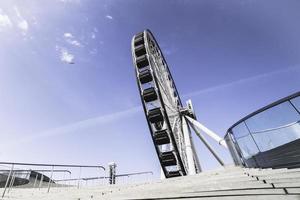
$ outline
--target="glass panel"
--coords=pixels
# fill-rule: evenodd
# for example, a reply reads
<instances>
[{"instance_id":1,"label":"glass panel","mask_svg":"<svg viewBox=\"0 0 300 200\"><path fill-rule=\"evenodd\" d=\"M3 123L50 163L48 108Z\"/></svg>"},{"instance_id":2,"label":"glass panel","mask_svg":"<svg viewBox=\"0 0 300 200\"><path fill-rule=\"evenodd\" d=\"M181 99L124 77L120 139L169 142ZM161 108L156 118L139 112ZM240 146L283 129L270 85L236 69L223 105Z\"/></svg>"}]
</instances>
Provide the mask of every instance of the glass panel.
<instances>
[{"instance_id":1,"label":"glass panel","mask_svg":"<svg viewBox=\"0 0 300 200\"><path fill-rule=\"evenodd\" d=\"M247 135L249 134L249 132L247 128L248 127L246 127L244 122L243 122L239 124L233 128L232 127L232 132L233 134L236 139Z\"/></svg>"},{"instance_id":2,"label":"glass panel","mask_svg":"<svg viewBox=\"0 0 300 200\"><path fill-rule=\"evenodd\" d=\"M297 108L300 113L300 96L298 97L297 97L293 99L291 99L292 104Z\"/></svg>"},{"instance_id":3,"label":"glass panel","mask_svg":"<svg viewBox=\"0 0 300 200\"><path fill-rule=\"evenodd\" d=\"M261 152L262 151L266 151L282 145L291 142L300 138L300 123L296 122L287 126L276 129L269 130L264 132L256 133L258 134L253 134L253 136Z\"/></svg>"},{"instance_id":4,"label":"glass panel","mask_svg":"<svg viewBox=\"0 0 300 200\"><path fill-rule=\"evenodd\" d=\"M258 153L259 151L252 138L249 134L248 136L242 137L238 139L237 138L237 142L242 152L244 158L246 159Z\"/></svg>"},{"instance_id":5,"label":"glass panel","mask_svg":"<svg viewBox=\"0 0 300 200\"><path fill-rule=\"evenodd\" d=\"M300 116L297 112L289 102L285 102L280 104L254 116L250 118L245 121L247 125L251 132L252 133L263 132L269 129L278 128L278 127L288 125L288 124L296 122L300 120Z\"/></svg>"}]
</instances>

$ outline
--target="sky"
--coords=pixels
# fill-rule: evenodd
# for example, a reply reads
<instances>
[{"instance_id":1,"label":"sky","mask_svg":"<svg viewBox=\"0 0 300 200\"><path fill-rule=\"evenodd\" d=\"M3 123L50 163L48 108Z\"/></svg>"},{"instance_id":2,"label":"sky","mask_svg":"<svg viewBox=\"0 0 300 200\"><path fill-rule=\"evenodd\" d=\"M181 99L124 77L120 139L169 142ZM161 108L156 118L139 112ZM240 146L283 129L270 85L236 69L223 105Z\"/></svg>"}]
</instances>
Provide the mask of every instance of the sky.
<instances>
[{"instance_id":1,"label":"sky","mask_svg":"<svg viewBox=\"0 0 300 200\"><path fill-rule=\"evenodd\" d=\"M131 40L133 35L145 29L150 29L156 38L168 63L183 102L191 98L198 118L200 122L223 137L230 126L244 116L274 101L298 91L300 86L300 11L300 2L296 0L283 1L275 0L231 0L227 1L215 0L150 0L98 0L49 0L45 1L33 0L9 0L0 2L0 161L72 164L101 164L105 166L112 161L117 163L119 173L153 170L155 177L159 177L160 168L140 101L131 54ZM209 153L194 134L193 137L201 164L205 170L219 168L218 163ZM213 141L207 138L228 165L232 162L229 153Z\"/></svg>"}]
</instances>

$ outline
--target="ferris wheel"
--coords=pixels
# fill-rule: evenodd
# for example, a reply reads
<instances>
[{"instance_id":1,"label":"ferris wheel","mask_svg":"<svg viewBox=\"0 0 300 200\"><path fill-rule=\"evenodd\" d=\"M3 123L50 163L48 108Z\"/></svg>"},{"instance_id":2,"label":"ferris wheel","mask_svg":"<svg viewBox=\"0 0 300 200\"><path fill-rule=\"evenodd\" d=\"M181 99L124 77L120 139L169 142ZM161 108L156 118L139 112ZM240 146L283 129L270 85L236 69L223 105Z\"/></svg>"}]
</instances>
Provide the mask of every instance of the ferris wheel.
<instances>
[{"instance_id":1,"label":"ferris wheel","mask_svg":"<svg viewBox=\"0 0 300 200\"><path fill-rule=\"evenodd\" d=\"M200 130L206 133L226 148L226 142L216 134L197 121L190 99L184 108L178 92L167 63L158 44L153 35L148 29L135 35L132 40L131 46L134 65L135 67L137 82L142 103L155 149L159 159L163 173L166 178L195 174L201 172L201 167L198 158L191 136L190 125L198 136L219 162L223 166L223 162L210 145L201 134Z\"/></svg>"}]
</instances>

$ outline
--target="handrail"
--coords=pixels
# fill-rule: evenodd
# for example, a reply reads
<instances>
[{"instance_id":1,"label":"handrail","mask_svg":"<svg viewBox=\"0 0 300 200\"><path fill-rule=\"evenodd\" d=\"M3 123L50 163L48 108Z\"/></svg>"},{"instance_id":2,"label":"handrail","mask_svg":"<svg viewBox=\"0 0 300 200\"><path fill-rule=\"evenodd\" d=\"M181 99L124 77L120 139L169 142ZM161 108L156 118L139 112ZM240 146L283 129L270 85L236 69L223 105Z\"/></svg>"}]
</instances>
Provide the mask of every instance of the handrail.
<instances>
[{"instance_id":1,"label":"handrail","mask_svg":"<svg viewBox=\"0 0 300 200\"><path fill-rule=\"evenodd\" d=\"M146 171L144 172L139 172L133 173L121 174L117 174L116 177L127 176L137 175L148 174L152 174L153 176L153 172L151 171Z\"/></svg>"},{"instance_id":2,"label":"handrail","mask_svg":"<svg viewBox=\"0 0 300 200\"><path fill-rule=\"evenodd\" d=\"M59 167L66 167L83 168L102 168L104 171L105 169L103 166L99 165L72 165L56 164L47 164L41 163L43 164L35 163L23 163L7 162L0 162L0 164L4 164L9 165L9 164L13 165L17 165L32 166L42 166Z\"/></svg>"},{"instance_id":3,"label":"handrail","mask_svg":"<svg viewBox=\"0 0 300 200\"><path fill-rule=\"evenodd\" d=\"M83 180L87 181L89 180L104 179L110 178L111 177L103 176L101 177L89 177L79 178L67 179L63 179L53 180L56 182L68 181ZM130 173L124 174L119 174L115 175L116 177L129 176L127 177L134 175L148 174L152 174L153 176L153 172L151 171L147 171L143 172Z\"/></svg>"},{"instance_id":4,"label":"handrail","mask_svg":"<svg viewBox=\"0 0 300 200\"><path fill-rule=\"evenodd\" d=\"M236 126L246 120L262 112L278 105L282 103L286 102L299 96L300 96L300 91L297 92L293 94L278 100L279 101L276 101L266 106L259 109L254 112L249 114L241 119L235 123L227 130L226 134L227 134Z\"/></svg>"},{"instance_id":5,"label":"handrail","mask_svg":"<svg viewBox=\"0 0 300 200\"><path fill-rule=\"evenodd\" d=\"M19 169L17 170L13 170L13 172L24 172L22 171L27 172L32 172L30 171L39 172L51 172L52 170L33 170L29 169L31 170L25 170ZM54 173L55 172L66 172L70 174L71 174L71 171L67 170L53 170ZM0 170L0 172L8 172L11 170Z\"/></svg>"},{"instance_id":6,"label":"handrail","mask_svg":"<svg viewBox=\"0 0 300 200\"><path fill-rule=\"evenodd\" d=\"M110 178L108 177L86 177L84 178L75 178L65 179L61 179L53 180L56 182L69 181L84 180L86 181L87 180L103 179Z\"/></svg>"},{"instance_id":7,"label":"handrail","mask_svg":"<svg viewBox=\"0 0 300 200\"><path fill-rule=\"evenodd\" d=\"M281 129L292 126L296 124L300 123L300 119L299 121L294 122L281 126L280 126L273 128L261 130L262 131L251 132L251 134L256 134L260 133L273 131L276 130Z\"/></svg>"}]
</instances>

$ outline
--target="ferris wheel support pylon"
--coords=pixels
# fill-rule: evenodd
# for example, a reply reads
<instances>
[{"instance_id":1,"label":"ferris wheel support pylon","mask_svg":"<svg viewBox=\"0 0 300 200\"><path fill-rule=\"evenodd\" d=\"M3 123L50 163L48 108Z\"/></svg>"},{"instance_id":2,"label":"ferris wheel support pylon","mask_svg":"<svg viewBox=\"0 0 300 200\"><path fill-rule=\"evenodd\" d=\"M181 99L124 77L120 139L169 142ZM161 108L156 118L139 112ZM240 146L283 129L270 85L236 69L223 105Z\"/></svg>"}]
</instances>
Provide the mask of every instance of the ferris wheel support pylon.
<instances>
[{"instance_id":1,"label":"ferris wheel support pylon","mask_svg":"<svg viewBox=\"0 0 300 200\"><path fill-rule=\"evenodd\" d=\"M194 124L193 124L189 122L191 126L195 132L196 134L207 148L212 154L220 164L220 165L224 166L224 162L222 160L217 154L206 139L202 136L199 130L197 130L197 129ZM188 117L187 115L186 118Z\"/></svg>"},{"instance_id":2,"label":"ferris wheel support pylon","mask_svg":"<svg viewBox=\"0 0 300 200\"><path fill-rule=\"evenodd\" d=\"M185 117L182 117L182 126L184 138L185 146L186 155L188 168L187 173L189 175L195 175L196 173L195 162L194 158L194 154L191 141L191 133L186 120Z\"/></svg>"},{"instance_id":3,"label":"ferris wheel support pylon","mask_svg":"<svg viewBox=\"0 0 300 200\"><path fill-rule=\"evenodd\" d=\"M210 137L219 143L219 144L227 149L228 148L226 143L224 139L219 136L211 130L206 127L199 122L192 118L188 116L186 116L187 120L195 127L196 127L204 132Z\"/></svg>"},{"instance_id":4,"label":"ferris wheel support pylon","mask_svg":"<svg viewBox=\"0 0 300 200\"><path fill-rule=\"evenodd\" d=\"M194 156L194 160L196 169L196 173L200 173L202 170L197 152L195 148L195 146L192 139L192 138L191 134L190 136L191 145ZM195 112L191 99L190 99L186 101L187 108L190 114L190 116L191 116L195 119L197 119L197 117L195 113ZM191 133L191 131L189 127L189 132Z\"/></svg>"},{"instance_id":5,"label":"ferris wheel support pylon","mask_svg":"<svg viewBox=\"0 0 300 200\"><path fill-rule=\"evenodd\" d=\"M202 172L202 168L200 164L199 158L197 154L197 152L195 148L195 146L193 142L193 140L191 140L191 143L194 154L194 159L196 167L196 173L198 173Z\"/></svg>"}]
</instances>

